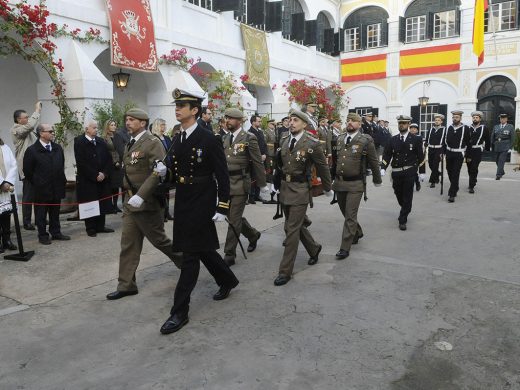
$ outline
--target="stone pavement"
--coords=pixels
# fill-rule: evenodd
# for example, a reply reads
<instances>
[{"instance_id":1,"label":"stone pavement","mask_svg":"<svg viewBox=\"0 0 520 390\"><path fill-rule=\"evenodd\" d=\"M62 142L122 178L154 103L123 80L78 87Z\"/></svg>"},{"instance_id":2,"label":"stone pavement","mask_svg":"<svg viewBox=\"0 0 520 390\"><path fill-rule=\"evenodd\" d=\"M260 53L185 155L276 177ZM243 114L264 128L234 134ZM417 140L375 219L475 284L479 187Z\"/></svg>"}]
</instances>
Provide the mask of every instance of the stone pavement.
<instances>
[{"instance_id":1,"label":"stone pavement","mask_svg":"<svg viewBox=\"0 0 520 390\"><path fill-rule=\"evenodd\" d=\"M366 235L343 262L334 259L340 243L342 219L337 206L329 206L329 198L317 197L310 213L312 235L324 246L318 265L308 267L306 251L300 247L293 280L281 288L273 285L282 251L282 220L272 221L275 205L248 205L247 218L263 233L257 250L245 261L240 254L233 268L241 282L226 301L216 302L210 298L217 288L203 266L192 300L189 324L179 332L165 337L158 332L169 312L179 271L147 242L137 277L140 294L117 301L106 301L105 295L116 288L120 232L120 215L106 218L117 233L88 237L81 222L63 222L63 233L72 235L72 241L40 246L33 232L23 232L26 249L36 249L36 255L27 264L0 260L0 389L336 389L444 389L520 389L520 327L520 243L518 239L520 176L508 166L506 175L500 182L494 181L494 163L483 163L475 195L466 193L467 174L461 176L461 190L454 204L426 185L416 194L406 233L397 228L398 207L387 175L382 188L368 187L368 203L363 203L359 218ZM439 350L435 342L450 342L452 351ZM223 240L225 225L219 225L219 236ZM165 224L169 235L172 229L171 222Z\"/></svg>"}]
</instances>

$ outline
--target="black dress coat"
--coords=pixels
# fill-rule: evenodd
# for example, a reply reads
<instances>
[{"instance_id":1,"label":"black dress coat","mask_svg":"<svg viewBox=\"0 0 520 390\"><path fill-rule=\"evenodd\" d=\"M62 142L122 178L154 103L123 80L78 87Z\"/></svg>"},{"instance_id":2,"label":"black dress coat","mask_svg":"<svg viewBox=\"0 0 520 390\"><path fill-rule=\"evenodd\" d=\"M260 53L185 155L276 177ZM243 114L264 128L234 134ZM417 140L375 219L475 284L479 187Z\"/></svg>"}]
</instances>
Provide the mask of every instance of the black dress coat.
<instances>
[{"instance_id":1,"label":"black dress coat","mask_svg":"<svg viewBox=\"0 0 520 390\"><path fill-rule=\"evenodd\" d=\"M111 185L110 176L112 172L113 162L106 143L102 138L95 136L95 144L87 139L84 135L80 135L74 139L74 150L77 171L76 178L77 188L76 186L77 199L79 203L83 203L102 199L111 195ZM113 212L112 198L108 198L100 201L100 210L102 214ZM100 171L105 175L105 179L99 183L96 179Z\"/></svg>"},{"instance_id":2,"label":"black dress coat","mask_svg":"<svg viewBox=\"0 0 520 390\"><path fill-rule=\"evenodd\" d=\"M34 188L34 201L37 203L42 203L59 200L65 198L65 193L66 177L64 171L64 155L62 147L56 143L51 142L51 151L46 150L38 139L37 141L26 150L23 161L23 170L26 178L31 183Z\"/></svg>"},{"instance_id":3,"label":"black dress coat","mask_svg":"<svg viewBox=\"0 0 520 390\"><path fill-rule=\"evenodd\" d=\"M219 248L219 242L213 217L216 211L226 215L228 210L219 206L229 203L230 184L226 160L222 144L215 135L198 125L191 135L182 144L179 133L173 139L173 146L171 154L173 166L172 176L176 189L174 209L173 248L175 252L199 252L212 251ZM191 175L196 180L204 181L197 183L191 183L190 179ZM217 193L218 195L219 208L217 208Z\"/></svg>"}]
</instances>

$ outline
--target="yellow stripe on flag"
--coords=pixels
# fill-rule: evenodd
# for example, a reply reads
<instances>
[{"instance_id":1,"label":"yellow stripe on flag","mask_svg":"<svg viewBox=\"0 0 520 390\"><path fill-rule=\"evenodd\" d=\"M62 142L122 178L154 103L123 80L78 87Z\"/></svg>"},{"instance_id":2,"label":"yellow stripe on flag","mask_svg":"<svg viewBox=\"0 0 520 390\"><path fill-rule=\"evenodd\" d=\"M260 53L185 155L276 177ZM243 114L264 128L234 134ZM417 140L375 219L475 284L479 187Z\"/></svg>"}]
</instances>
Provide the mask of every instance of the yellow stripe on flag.
<instances>
[{"instance_id":1,"label":"yellow stripe on flag","mask_svg":"<svg viewBox=\"0 0 520 390\"><path fill-rule=\"evenodd\" d=\"M342 70L342 76L351 76L368 74L377 73L382 73L386 72L386 59L374 61L366 62L362 62L350 64L344 64L341 66Z\"/></svg>"},{"instance_id":2,"label":"yellow stripe on flag","mask_svg":"<svg viewBox=\"0 0 520 390\"><path fill-rule=\"evenodd\" d=\"M400 57L400 69L408 69L430 67L448 65L456 64L460 63L460 50L452 50L448 51L429 53L424 53L413 55L406 55Z\"/></svg>"}]
</instances>

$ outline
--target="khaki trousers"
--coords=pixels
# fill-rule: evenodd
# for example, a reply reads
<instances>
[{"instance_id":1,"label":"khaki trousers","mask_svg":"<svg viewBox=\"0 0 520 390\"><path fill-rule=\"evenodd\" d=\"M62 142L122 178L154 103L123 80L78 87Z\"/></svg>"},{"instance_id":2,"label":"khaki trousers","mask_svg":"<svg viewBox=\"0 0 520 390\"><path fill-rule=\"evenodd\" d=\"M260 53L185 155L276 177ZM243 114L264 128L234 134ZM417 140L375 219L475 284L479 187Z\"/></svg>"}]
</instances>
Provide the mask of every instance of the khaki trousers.
<instances>
[{"instance_id":1,"label":"khaki trousers","mask_svg":"<svg viewBox=\"0 0 520 390\"><path fill-rule=\"evenodd\" d=\"M304 225L304 221L306 218L307 203L302 205L284 205L286 239L285 240L285 247L279 270L279 275L291 276L298 249L299 241L301 241L310 257L313 256L319 251L319 244L316 243L308 229ZM306 221L311 222L308 217Z\"/></svg>"},{"instance_id":2,"label":"khaki trousers","mask_svg":"<svg viewBox=\"0 0 520 390\"><path fill-rule=\"evenodd\" d=\"M357 220L358 211L363 192L343 192L336 192L339 207L344 217L344 222L342 236L341 249L349 251L350 249L355 235L361 236L363 233L362 229Z\"/></svg>"},{"instance_id":3,"label":"khaki trousers","mask_svg":"<svg viewBox=\"0 0 520 390\"><path fill-rule=\"evenodd\" d=\"M142 250L144 237L146 237L154 247L158 249L173 261L178 268L181 268L182 260L182 253L175 253L172 249L172 242L166 235L164 229L164 210L160 209L153 211L147 211L127 213L123 214L123 218L121 238L121 246L118 283L117 291L133 291L137 290L135 274L139 263Z\"/></svg>"},{"instance_id":4,"label":"khaki trousers","mask_svg":"<svg viewBox=\"0 0 520 390\"><path fill-rule=\"evenodd\" d=\"M230 198L230 205L228 217L229 221L234 227L237 233L245 236L250 241L254 241L257 237L259 232L249 224L246 218L242 217L247 201L248 195L244 194L245 195L232 195ZM228 229L224 248L225 258L236 258L236 248L238 244L237 238L230 225Z\"/></svg>"}]
</instances>

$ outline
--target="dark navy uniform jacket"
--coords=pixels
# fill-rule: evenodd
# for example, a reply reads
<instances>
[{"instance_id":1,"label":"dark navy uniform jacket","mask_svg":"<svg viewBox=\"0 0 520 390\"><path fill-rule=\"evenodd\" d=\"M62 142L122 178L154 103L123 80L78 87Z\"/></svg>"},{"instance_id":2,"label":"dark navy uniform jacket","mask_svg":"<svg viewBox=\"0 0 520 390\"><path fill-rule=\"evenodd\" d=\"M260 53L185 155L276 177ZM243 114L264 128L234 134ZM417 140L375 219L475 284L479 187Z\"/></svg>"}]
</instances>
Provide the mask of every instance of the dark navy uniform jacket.
<instances>
[{"instance_id":1,"label":"dark navy uniform jacket","mask_svg":"<svg viewBox=\"0 0 520 390\"><path fill-rule=\"evenodd\" d=\"M425 173L423 144L421 137L408 133L407 137L402 142L400 138L400 134L393 136L387 145L384 150L381 168L386 170L391 164L393 176L415 176L415 175L419 169L419 173Z\"/></svg>"}]
</instances>

